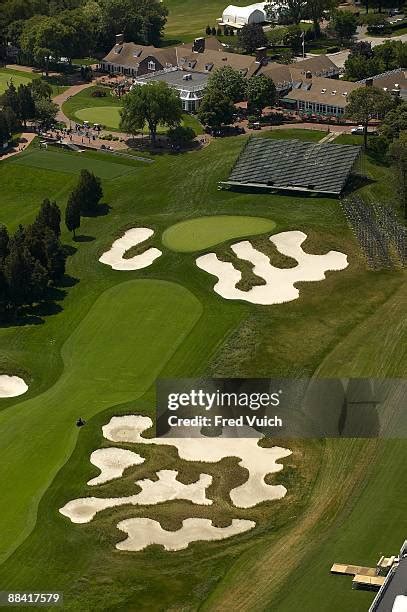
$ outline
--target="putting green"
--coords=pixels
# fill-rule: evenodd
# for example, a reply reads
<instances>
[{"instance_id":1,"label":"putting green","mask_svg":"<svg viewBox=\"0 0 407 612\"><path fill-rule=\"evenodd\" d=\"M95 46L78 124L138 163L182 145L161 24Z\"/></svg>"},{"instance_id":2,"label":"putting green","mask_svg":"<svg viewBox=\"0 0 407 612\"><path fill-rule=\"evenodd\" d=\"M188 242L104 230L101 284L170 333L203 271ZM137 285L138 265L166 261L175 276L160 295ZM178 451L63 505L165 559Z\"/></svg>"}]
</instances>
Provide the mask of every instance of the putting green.
<instances>
[{"instance_id":1,"label":"putting green","mask_svg":"<svg viewBox=\"0 0 407 612\"><path fill-rule=\"evenodd\" d=\"M115 129L119 129L120 121L121 117L120 116L121 106L104 106L102 107L90 107L81 109L75 112L75 116L82 121L89 121L90 124L98 123L108 128Z\"/></svg>"},{"instance_id":2,"label":"putting green","mask_svg":"<svg viewBox=\"0 0 407 612\"><path fill-rule=\"evenodd\" d=\"M169 249L178 252L190 252L199 251L216 245L225 241L265 233L275 229L276 223L270 219L260 217L219 215L221 216L210 216L197 218L181 222L171 226L165 230L162 236L162 243Z\"/></svg>"},{"instance_id":3,"label":"putting green","mask_svg":"<svg viewBox=\"0 0 407 612\"><path fill-rule=\"evenodd\" d=\"M176 284L163 281L135 280L116 285L102 294L62 348L64 371L56 384L44 393L13 408L0 412L0 464L8 467L0 472L0 531L2 535L0 545L0 562L16 548L34 527L39 501L60 468L68 459L75 445L78 432L74 422L80 415L87 420L105 408L138 398L149 388L203 313L201 304L188 290Z\"/></svg>"}]
</instances>

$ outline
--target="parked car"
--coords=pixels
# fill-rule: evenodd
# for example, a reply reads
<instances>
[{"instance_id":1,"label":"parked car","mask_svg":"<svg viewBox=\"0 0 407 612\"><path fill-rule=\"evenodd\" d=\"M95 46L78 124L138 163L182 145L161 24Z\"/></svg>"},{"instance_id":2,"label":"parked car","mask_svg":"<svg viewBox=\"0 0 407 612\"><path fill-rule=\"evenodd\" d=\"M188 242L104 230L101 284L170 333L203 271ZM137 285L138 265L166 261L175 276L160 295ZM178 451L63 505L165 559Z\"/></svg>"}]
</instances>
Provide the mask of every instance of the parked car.
<instances>
[{"instance_id":1,"label":"parked car","mask_svg":"<svg viewBox=\"0 0 407 612\"><path fill-rule=\"evenodd\" d=\"M364 133L364 127L361 125L358 126L351 129L351 133L355 135L363 135Z\"/></svg>"}]
</instances>

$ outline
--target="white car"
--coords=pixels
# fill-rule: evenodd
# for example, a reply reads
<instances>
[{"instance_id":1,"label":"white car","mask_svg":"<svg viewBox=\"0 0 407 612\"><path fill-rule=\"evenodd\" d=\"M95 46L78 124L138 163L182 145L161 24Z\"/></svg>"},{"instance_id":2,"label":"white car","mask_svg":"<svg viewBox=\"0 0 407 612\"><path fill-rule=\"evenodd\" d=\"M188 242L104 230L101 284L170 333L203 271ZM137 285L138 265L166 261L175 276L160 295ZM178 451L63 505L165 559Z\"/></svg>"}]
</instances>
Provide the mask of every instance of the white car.
<instances>
[{"instance_id":1,"label":"white car","mask_svg":"<svg viewBox=\"0 0 407 612\"><path fill-rule=\"evenodd\" d=\"M358 126L351 129L351 133L357 135L363 135L364 133L364 127L361 125Z\"/></svg>"}]
</instances>

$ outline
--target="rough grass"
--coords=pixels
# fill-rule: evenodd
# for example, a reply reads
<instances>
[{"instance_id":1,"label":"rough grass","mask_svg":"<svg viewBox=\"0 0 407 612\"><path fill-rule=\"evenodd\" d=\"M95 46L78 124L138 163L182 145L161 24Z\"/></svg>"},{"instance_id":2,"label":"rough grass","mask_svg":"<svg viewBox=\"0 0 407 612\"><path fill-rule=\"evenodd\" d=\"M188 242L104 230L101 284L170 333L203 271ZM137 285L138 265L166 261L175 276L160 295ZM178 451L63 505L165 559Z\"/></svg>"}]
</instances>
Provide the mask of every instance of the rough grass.
<instances>
[{"instance_id":1,"label":"rough grass","mask_svg":"<svg viewBox=\"0 0 407 612\"><path fill-rule=\"evenodd\" d=\"M11 80L17 89L20 84L28 85L31 82L33 77L28 73L20 71L2 68L0 70L0 95L2 95L6 90Z\"/></svg>"}]
</instances>

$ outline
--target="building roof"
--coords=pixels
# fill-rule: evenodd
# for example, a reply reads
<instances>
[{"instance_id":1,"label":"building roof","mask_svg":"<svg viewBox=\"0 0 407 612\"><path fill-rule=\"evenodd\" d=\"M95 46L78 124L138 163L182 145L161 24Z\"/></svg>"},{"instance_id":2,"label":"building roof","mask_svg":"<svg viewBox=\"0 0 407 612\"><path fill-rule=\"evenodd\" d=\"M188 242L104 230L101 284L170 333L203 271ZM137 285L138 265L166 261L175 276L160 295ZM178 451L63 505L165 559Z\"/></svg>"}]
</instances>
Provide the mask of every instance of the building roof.
<instances>
[{"instance_id":1,"label":"building roof","mask_svg":"<svg viewBox=\"0 0 407 612\"><path fill-rule=\"evenodd\" d=\"M103 61L128 67L134 67L148 57L154 57L163 65L167 64L176 65L176 49L172 47L157 48L153 46L145 46L130 42L125 43L116 44L106 56Z\"/></svg>"},{"instance_id":2,"label":"building roof","mask_svg":"<svg viewBox=\"0 0 407 612\"><path fill-rule=\"evenodd\" d=\"M308 102L324 104L342 108L346 108L348 95L354 90L360 88L361 84L341 80L337 80L321 77L315 77L293 82L293 88L290 92L287 97L293 100L298 100ZM302 75L297 75L302 79Z\"/></svg>"},{"instance_id":3,"label":"building roof","mask_svg":"<svg viewBox=\"0 0 407 612\"><path fill-rule=\"evenodd\" d=\"M400 94L403 99L407 99L407 71L403 68L399 68L382 73L373 77L358 81L359 84L365 84L371 80L373 86L383 89L390 92L400 91Z\"/></svg>"},{"instance_id":4,"label":"building roof","mask_svg":"<svg viewBox=\"0 0 407 612\"><path fill-rule=\"evenodd\" d=\"M317 76L338 75L339 74L339 70L335 63L329 58L325 54L321 54L298 61L293 65L294 68L299 70L304 76L308 70L314 75Z\"/></svg>"},{"instance_id":5,"label":"building roof","mask_svg":"<svg viewBox=\"0 0 407 612\"><path fill-rule=\"evenodd\" d=\"M241 153L228 179L221 185L271 188L288 190L309 191L337 195L341 193L348 177L361 151L360 147L349 145L341 145L330 143L313 143L296 140L277 140L262 138L251 138Z\"/></svg>"},{"instance_id":6,"label":"building roof","mask_svg":"<svg viewBox=\"0 0 407 612\"><path fill-rule=\"evenodd\" d=\"M248 19L249 17L254 11L259 10L265 15L264 9L266 2L256 3L250 5L244 6L240 6L230 5L225 8L223 12L223 18L227 16L232 16L236 18Z\"/></svg>"},{"instance_id":7,"label":"building roof","mask_svg":"<svg viewBox=\"0 0 407 612\"><path fill-rule=\"evenodd\" d=\"M287 89L291 85L292 81L292 75L291 70L289 65L281 64L274 62L269 63L261 66L259 69L257 74L262 74L272 79L277 89Z\"/></svg>"},{"instance_id":8,"label":"building roof","mask_svg":"<svg viewBox=\"0 0 407 612\"><path fill-rule=\"evenodd\" d=\"M260 65L256 61L254 57L225 51L218 51L205 48L204 52L200 53L194 52L192 44L186 44L176 47L179 66L186 70L192 70L202 72L212 72L218 68L226 66L230 66L236 70L240 70L244 75L249 77L257 71Z\"/></svg>"},{"instance_id":9,"label":"building roof","mask_svg":"<svg viewBox=\"0 0 407 612\"><path fill-rule=\"evenodd\" d=\"M168 84L169 86L188 91L201 90L206 86L209 76L207 73L192 72L188 73L178 69L174 69L169 71L163 71L156 73L152 73L135 78L136 83L145 83L151 81L162 81Z\"/></svg>"}]
</instances>

